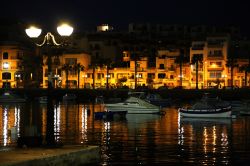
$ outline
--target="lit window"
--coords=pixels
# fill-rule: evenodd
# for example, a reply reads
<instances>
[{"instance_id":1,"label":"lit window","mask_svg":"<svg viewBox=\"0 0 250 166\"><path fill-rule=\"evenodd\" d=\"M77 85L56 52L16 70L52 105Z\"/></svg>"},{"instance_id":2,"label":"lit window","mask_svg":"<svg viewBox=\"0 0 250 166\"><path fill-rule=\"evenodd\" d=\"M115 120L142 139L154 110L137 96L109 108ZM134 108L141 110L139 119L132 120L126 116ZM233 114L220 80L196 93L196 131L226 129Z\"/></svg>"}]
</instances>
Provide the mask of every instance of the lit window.
<instances>
[{"instance_id":1,"label":"lit window","mask_svg":"<svg viewBox=\"0 0 250 166\"><path fill-rule=\"evenodd\" d=\"M221 78L222 75L220 71L211 71L209 74L210 78Z\"/></svg>"},{"instance_id":2,"label":"lit window","mask_svg":"<svg viewBox=\"0 0 250 166\"><path fill-rule=\"evenodd\" d=\"M4 62L3 65L3 69L9 69L9 63L8 62Z\"/></svg>"}]
</instances>

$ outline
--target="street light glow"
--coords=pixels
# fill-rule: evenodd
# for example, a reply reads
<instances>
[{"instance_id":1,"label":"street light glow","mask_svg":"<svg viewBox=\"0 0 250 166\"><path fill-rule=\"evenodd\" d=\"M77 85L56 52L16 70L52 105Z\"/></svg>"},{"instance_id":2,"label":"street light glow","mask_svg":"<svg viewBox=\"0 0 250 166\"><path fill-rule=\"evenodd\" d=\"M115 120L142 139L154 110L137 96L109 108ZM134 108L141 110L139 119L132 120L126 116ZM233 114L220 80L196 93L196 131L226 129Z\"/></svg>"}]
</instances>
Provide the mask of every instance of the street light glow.
<instances>
[{"instance_id":1,"label":"street light glow","mask_svg":"<svg viewBox=\"0 0 250 166\"><path fill-rule=\"evenodd\" d=\"M58 33L62 36L70 36L73 32L73 27L72 27L69 25L65 23L57 27L57 29Z\"/></svg>"},{"instance_id":2,"label":"street light glow","mask_svg":"<svg viewBox=\"0 0 250 166\"><path fill-rule=\"evenodd\" d=\"M31 38L37 38L39 35L40 37L40 35L42 31L42 30L34 26L32 26L26 29L25 30L26 34Z\"/></svg>"}]
</instances>

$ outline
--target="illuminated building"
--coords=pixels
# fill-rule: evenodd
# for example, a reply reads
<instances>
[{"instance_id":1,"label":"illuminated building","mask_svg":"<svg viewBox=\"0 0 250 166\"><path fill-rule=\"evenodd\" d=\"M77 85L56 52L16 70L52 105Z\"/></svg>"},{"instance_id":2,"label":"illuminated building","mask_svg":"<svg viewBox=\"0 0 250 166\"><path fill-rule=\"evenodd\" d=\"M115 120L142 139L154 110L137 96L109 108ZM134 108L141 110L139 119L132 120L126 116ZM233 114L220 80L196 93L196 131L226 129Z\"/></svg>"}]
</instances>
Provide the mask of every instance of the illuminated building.
<instances>
[{"instance_id":1,"label":"illuminated building","mask_svg":"<svg viewBox=\"0 0 250 166\"><path fill-rule=\"evenodd\" d=\"M0 48L0 87L17 87L21 85L23 77L22 70L22 59L24 55L29 55L30 53L31 52L27 49L17 44L8 44L6 45L1 45Z\"/></svg>"},{"instance_id":2,"label":"illuminated building","mask_svg":"<svg viewBox=\"0 0 250 166\"><path fill-rule=\"evenodd\" d=\"M78 76L76 70L74 70L74 66L79 63L79 64L83 65L85 70L84 71L80 71L80 77L79 83L80 81L80 87L83 87L84 81L84 79L89 79L81 77L86 74L88 73L86 72L90 63L90 56L87 54L83 53L79 53L77 54L65 54L57 56L53 56L52 59L52 74L53 84L55 88L60 87L66 87L66 71L62 69L64 64L69 64L70 67L68 77L69 84L69 88L76 88L77 86ZM47 87L48 83L48 72L46 64L44 67L43 65L43 86L44 88ZM43 61L46 62L46 57L44 57Z\"/></svg>"},{"instance_id":3,"label":"illuminated building","mask_svg":"<svg viewBox=\"0 0 250 166\"><path fill-rule=\"evenodd\" d=\"M123 56L122 60L126 63L127 66L111 68L107 76L107 69L105 65L96 66L95 75L95 88L106 88L106 81L108 76L109 82L109 87L114 88L124 86L131 88L135 88L135 77L137 77L137 82L138 86L146 86L157 89L162 86L166 86L172 88L179 86L180 78L180 68L176 60L180 55L180 49L161 49L157 51L157 55L155 59L155 67L148 67L148 57L140 57L137 61L137 73L135 76L135 60L130 57L131 52L127 51L123 51ZM196 82L196 73L194 65L190 64L192 57L196 55L200 55L203 57L202 61L199 65L198 72L198 82L199 88L207 88L214 87L223 88L223 86L230 86L230 69L226 66L229 46L229 38L227 37L207 37L205 41L198 41L192 42L192 45L190 49L190 61L182 64L182 86L185 88L195 88ZM78 63L84 66L84 71L80 71L80 88L93 88L93 69L89 68L92 56L84 53L79 54L64 54L57 57L53 57L53 63L52 65L55 82L56 87L66 87L66 76L65 71L62 70L62 66L67 63L73 66ZM234 85L241 87L244 85L244 72L240 71L238 66L234 71ZM76 88L78 79L77 73L71 69L68 76L69 84L70 84L69 88ZM248 60L244 59L237 59L237 64L240 66L248 64ZM45 76L43 83L44 87L46 87L46 82L47 78ZM46 73L46 66L44 66L43 72Z\"/></svg>"}]
</instances>

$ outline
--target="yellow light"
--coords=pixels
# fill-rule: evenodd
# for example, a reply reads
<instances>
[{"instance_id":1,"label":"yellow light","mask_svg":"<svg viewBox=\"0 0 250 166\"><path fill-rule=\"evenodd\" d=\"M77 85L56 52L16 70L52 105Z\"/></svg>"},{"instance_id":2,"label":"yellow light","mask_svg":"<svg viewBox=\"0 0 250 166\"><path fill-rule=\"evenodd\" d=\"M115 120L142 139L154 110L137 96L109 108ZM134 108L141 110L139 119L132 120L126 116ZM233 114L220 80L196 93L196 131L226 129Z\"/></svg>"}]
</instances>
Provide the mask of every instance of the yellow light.
<instances>
[{"instance_id":1,"label":"yellow light","mask_svg":"<svg viewBox=\"0 0 250 166\"><path fill-rule=\"evenodd\" d=\"M42 30L34 26L32 26L27 29L25 29L26 34L31 38L36 38L41 34Z\"/></svg>"},{"instance_id":2,"label":"yellow light","mask_svg":"<svg viewBox=\"0 0 250 166\"><path fill-rule=\"evenodd\" d=\"M70 36L73 32L73 27L72 27L69 25L65 23L57 27L57 29L58 33L62 36Z\"/></svg>"},{"instance_id":3,"label":"yellow light","mask_svg":"<svg viewBox=\"0 0 250 166\"><path fill-rule=\"evenodd\" d=\"M218 66L214 63L210 66L214 68Z\"/></svg>"}]
</instances>

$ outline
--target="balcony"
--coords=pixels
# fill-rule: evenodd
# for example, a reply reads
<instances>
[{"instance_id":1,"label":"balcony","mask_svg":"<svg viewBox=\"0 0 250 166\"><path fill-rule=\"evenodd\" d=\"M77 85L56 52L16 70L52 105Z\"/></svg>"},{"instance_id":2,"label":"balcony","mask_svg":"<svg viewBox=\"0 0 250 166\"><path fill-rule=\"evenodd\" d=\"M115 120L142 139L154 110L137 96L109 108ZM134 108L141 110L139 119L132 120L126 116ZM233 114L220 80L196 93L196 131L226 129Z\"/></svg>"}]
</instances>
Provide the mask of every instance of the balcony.
<instances>
[{"instance_id":1,"label":"balcony","mask_svg":"<svg viewBox=\"0 0 250 166\"><path fill-rule=\"evenodd\" d=\"M222 55L216 55L212 54L211 56L211 54L207 56L207 59L210 60L223 60L224 58L224 56Z\"/></svg>"},{"instance_id":2,"label":"balcony","mask_svg":"<svg viewBox=\"0 0 250 166\"><path fill-rule=\"evenodd\" d=\"M209 66L208 65L207 70L224 70L224 67L220 66L215 67L213 66Z\"/></svg>"}]
</instances>

